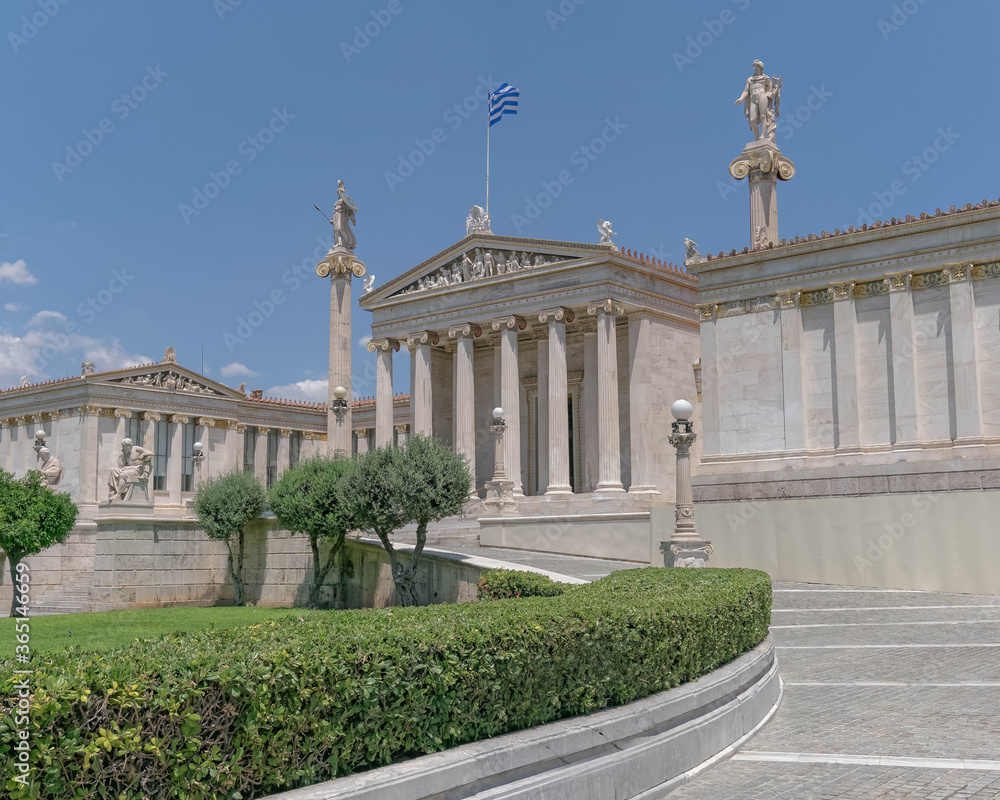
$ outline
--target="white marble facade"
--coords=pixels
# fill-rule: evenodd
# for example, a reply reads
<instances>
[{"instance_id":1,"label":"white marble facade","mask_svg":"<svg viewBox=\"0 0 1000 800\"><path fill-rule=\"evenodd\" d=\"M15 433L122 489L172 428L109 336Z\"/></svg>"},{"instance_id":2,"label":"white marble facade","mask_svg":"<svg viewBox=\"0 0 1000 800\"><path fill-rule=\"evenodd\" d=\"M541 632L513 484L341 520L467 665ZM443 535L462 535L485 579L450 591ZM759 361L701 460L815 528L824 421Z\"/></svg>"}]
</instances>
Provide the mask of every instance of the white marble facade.
<instances>
[{"instance_id":1,"label":"white marble facade","mask_svg":"<svg viewBox=\"0 0 1000 800\"><path fill-rule=\"evenodd\" d=\"M699 279L704 408L703 475L785 469L800 466L854 468L1000 456L1000 244L1000 202L984 204L791 243L763 251L714 258L691 267Z\"/></svg>"},{"instance_id":2,"label":"white marble facade","mask_svg":"<svg viewBox=\"0 0 1000 800\"><path fill-rule=\"evenodd\" d=\"M493 440L489 430L492 408L503 406L507 423L505 469L518 497L577 502L566 509L585 510L587 500L615 494L640 498L673 499L673 457L668 443L669 407L676 397L696 395L694 365L698 358L696 282L681 269L621 252L611 244L584 244L473 234L361 298L361 308L373 312L371 349L376 360L376 409L393 394L394 361L409 351L412 430L440 437L471 461L479 492L493 475ZM375 441L387 440L391 417L375 414Z\"/></svg>"}]
</instances>

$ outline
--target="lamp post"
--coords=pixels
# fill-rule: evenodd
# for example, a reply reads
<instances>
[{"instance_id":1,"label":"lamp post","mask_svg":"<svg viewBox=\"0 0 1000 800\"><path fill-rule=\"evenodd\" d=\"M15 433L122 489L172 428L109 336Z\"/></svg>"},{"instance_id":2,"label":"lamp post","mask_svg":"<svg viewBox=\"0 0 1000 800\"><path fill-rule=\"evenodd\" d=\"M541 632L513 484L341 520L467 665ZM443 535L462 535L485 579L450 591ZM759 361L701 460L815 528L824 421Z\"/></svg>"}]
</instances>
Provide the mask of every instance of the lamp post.
<instances>
[{"instance_id":1,"label":"lamp post","mask_svg":"<svg viewBox=\"0 0 1000 800\"><path fill-rule=\"evenodd\" d=\"M203 451L203 444L199 441L193 442L192 451L193 449L192 460L195 465L200 467L205 458L205 455Z\"/></svg>"},{"instance_id":2,"label":"lamp post","mask_svg":"<svg viewBox=\"0 0 1000 800\"><path fill-rule=\"evenodd\" d=\"M338 385L334 390L334 398L332 406L332 411L337 420L338 430L343 424L344 418L348 409L348 404L346 399L347 391L345 387ZM346 450L342 447L338 447L335 451L337 455L346 455ZM342 437L338 435L337 440L342 442Z\"/></svg>"},{"instance_id":3,"label":"lamp post","mask_svg":"<svg viewBox=\"0 0 1000 800\"><path fill-rule=\"evenodd\" d=\"M661 542L661 548L665 556L670 553L669 561L673 567L703 567L707 565L709 556L713 551L711 543L700 538L695 526L690 469L690 449L697 437L690 419L693 409L689 401L681 399L672 404L671 412L675 419L671 427L670 444L676 448L676 475L675 528L669 542Z\"/></svg>"},{"instance_id":4,"label":"lamp post","mask_svg":"<svg viewBox=\"0 0 1000 800\"><path fill-rule=\"evenodd\" d=\"M35 442L33 446L34 450L39 453L41 449L47 446L46 441L46 434L44 430L39 429L34 433Z\"/></svg>"},{"instance_id":5,"label":"lamp post","mask_svg":"<svg viewBox=\"0 0 1000 800\"><path fill-rule=\"evenodd\" d=\"M516 509L516 504L513 498L513 481L506 479L504 461L504 447L503 436L507 426L504 416L504 411L500 406L493 410L490 429L495 438L495 464L493 478L486 483L486 497L483 502L484 512L502 513Z\"/></svg>"}]
</instances>

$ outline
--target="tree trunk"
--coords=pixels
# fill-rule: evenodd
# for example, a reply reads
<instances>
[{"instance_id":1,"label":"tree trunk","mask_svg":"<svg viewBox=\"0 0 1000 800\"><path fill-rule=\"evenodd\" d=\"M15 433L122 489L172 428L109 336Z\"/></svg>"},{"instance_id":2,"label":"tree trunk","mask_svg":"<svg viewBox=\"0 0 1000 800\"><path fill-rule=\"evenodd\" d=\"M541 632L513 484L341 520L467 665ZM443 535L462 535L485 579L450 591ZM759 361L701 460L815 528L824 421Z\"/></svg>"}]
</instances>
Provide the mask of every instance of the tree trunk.
<instances>
[{"instance_id":1,"label":"tree trunk","mask_svg":"<svg viewBox=\"0 0 1000 800\"><path fill-rule=\"evenodd\" d=\"M421 604L416 588L415 581L418 562L425 545L426 537L427 521L418 522L416 534L417 541L409 563L404 565L400 561L388 537L380 534L379 537L389 555L394 583L401 606L417 606Z\"/></svg>"},{"instance_id":2,"label":"tree trunk","mask_svg":"<svg viewBox=\"0 0 1000 800\"><path fill-rule=\"evenodd\" d=\"M17 608L20 604L17 602L18 592L16 587L19 582L18 579L17 565L20 563L21 559L12 557L8 552L7 557L11 577L12 591L12 604L10 614L11 617L17 617L26 616L17 613Z\"/></svg>"},{"instance_id":3,"label":"tree trunk","mask_svg":"<svg viewBox=\"0 0 1000 800\"><path fill-rule=\"evenodd\" d=\"M226 540L227 548L229 552L228 561L228 566L230 575L233 581L235 592L235 605L240 606L244 605L245 594L244 585L242 578L242 572L244 557L244 534L241 529L238 534L238 548L236 565L234 569L234 559L232 547L230 540Z\"/></svg>"},{"instance_id":4,"label":"tree trunk","mask_svg":"<svg viewBox=\"0 0 1000 800\"><path fill-rule=\"evenodd\" d=\"M322 586L333 564L339 548L332 549L325 563L321 563L318 538L311 536L310 543L313 559L313 581L309 590L308 607L314 609L321 608L321 594Z\"/></svg>"}]
</instances>

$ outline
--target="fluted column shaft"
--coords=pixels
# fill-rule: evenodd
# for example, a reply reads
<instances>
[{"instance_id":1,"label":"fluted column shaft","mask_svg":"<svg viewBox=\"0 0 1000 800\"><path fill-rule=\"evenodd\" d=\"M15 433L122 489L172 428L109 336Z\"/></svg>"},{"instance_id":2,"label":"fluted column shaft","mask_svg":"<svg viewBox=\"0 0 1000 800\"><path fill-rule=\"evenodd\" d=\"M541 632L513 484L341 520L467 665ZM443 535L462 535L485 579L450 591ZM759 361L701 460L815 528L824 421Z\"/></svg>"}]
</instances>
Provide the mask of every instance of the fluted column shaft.
<instances>
[{"instance_id":1,"label":"fluted column shaft","mask_svg":"<svg viewBox=\"0 0 1000 800\"><path fill-rule=\"evenodd\" d=\"M982 417L979 390L978 364L976 356L976 331L975 308L971 264L950 265L944 269L949 283L949 307L951 322L955 407L955 439L979 439L982 435Z\"/></svg>"},{"instance_id":2,"label":"fluted column shaft","mask_svg":"<svg viewBox=\"0 0 1000 800\"><path fill-rule=\"evenodd\" d=\"M829 285L829 292L834 304L834 354L836 373L835 402L834 448L857 448L860 443L860 431L857 352L857 319L853 296L854 282L842 282Z\"/></svg>"},{"instance_id":3,"label":"fluted column shaft","mask_svg":"<svg viewBox=\"0 0 1000 800\"><path fill-rule=\"evenodd\" d=\"M430 436L433 432L431 362L432 357L431 346L439 342L438 334L428 331L421 331L409 335L406 341L411 353L411 413L413 433Z\"/></svg>"},{"instance_id":4,"label":"fluted column shaft","mask_svg":"<svg viewBox=\"0 0 1000 800\"><path fill-rule=\"evenodd\" d=\"M548 463L548 486L545 494L562 494L573 493L569 480L569 441L567 367L566 358L566 321L573 318L572 313L560 308L542 312L539 317L540 322L548 322Z\"/></svg>"},{"instance_id":5,"label":"fluted column shaft","mask_svg":"<svg viewBox=\"0 0 1000 800\"><path fill-rule=\"evenodd\" d=\"M507 424L505 434L504 458L506 479L514 483L514 495L523 495L521 472L520 390L518 362L518 332L526 326L525 320L510 316L494 320L492 326L495 331L500 331L501 389L501 404Z\"/></svg>"},{"instance_id":6,"label":"fluted column shaft","mask_svg":"<svg viewBox=\"0 0 1000 800\"><path fill-rule=\"evenodd\" d=\"M456 452L467 459L472 477L474 490L476 482L475 392L474 367L474 341L473 337L478 330L470 325L450 327L448 336L456 340L456 349L454 355L454 439Z\"/></svg>"},{"instance_id":7,"label":"fluted column shaft","mask_svg":"<svg viewBox=\"0 0 1000 800\"><path fill-rule=\"evenodd\" d=\"M616 317L624 313L623 308L608 300L601 304L588 307L588 313L597 316L598 421L598 436L599 460L597 492L615 492L624 491L621 479L621 457L619 419L619 400L617 354Z\"/></svg>"},{"instance_id":8,"label":"fluted column shaft","mask_svg":"<svg viewBox=\"0 0 1000 800\"><path fill-rule=\"evenodd\" d=\"M392 377L393 361L393 353L399 349L399 343L395 340L386 338L371 341L367 346L368 351L377 353L375 422L375 447L382 447L391 445L393 441L393 381Z\"/></svg>"},{"instance_id":9,"label":"fluted column shaft","mask_svg":"<svg viewBox=\"0 0 1000 800\"><path fill-rule=\"evenodd\" d=\"M351 333L351 286L352 272L330 272L331 286L330 333L329 342L328 417L327 423L328 437L328 456L337 453L349 454L351 450L352 408L351 376L353 343ZM337 386L346 387L348 405L342 421L338 422L333 412L334 391Z\"/></svg>"},{"instance_id":10,"label":"fluted column shaft","mask_svg":"<svg viewBox=\"0 0 1000 800\"><path fill-rule=\"evenodd\" d=\"M889 289L891 342L892 346L892 390L891 397L895 420L895 430L891 431L893 445L901 446L915 446L919 439L914 307L910 288L912 273L902 272L887 275L885 279Z\"/></svg>"}]
</instances>

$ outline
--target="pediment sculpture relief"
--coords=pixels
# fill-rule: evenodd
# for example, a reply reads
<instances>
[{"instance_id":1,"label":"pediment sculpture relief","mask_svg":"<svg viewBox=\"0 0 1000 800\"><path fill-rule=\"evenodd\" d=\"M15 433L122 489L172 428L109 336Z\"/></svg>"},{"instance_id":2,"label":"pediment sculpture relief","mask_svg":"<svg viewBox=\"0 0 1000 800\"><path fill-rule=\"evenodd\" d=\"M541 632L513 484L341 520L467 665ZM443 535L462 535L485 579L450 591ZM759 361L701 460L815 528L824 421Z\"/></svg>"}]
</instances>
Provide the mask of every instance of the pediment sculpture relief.
<instances>
[{"instance_id":1,"label":"pediment sculpture relief","mask_svg":"<svg viewBox=\"0 0 1000 800\"><path fill-rule=\"evenodd\" d=\"M559 255L549 255L524 251L508 250L479 247L444 265L401 290L398 294L407 294L437 288L461 284L492 277L520 272L570 260L570 257Z\"/></svg>"},{"instance_id":2,"label":"pediment sculpture relief","mask_svg":"<svg viewBox=\"0 0 1000 800\"><path fill-rule=\"evenodd\" d=\"M205 385L201 384L174 371L156 372L141 375L135 375L112 382L154 388L160 388L215 395L221 395L217 391Z\"/></svg>"}]
</instances>

